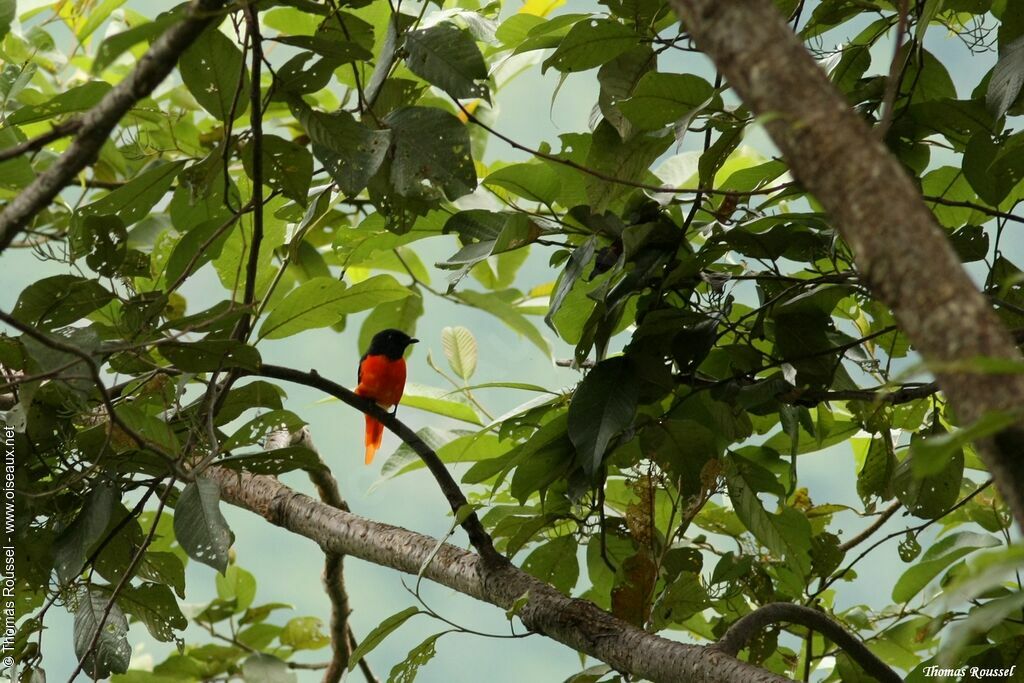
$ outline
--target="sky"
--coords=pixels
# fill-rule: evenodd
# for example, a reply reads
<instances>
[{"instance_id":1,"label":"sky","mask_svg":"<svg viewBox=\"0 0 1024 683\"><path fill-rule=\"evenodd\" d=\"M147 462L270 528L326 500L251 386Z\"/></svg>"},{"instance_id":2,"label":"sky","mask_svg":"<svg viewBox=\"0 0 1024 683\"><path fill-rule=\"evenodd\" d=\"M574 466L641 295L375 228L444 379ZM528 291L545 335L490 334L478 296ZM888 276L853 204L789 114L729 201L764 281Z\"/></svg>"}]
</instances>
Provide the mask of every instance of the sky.
<instances>
[{"instance_id":1,"label":"sky","mask_svg":"<svg viewBox=\"0 0 1024 683\"><path fill-rule=\"evenodd\" d=\"M304 387L288 385L287 407L308 420L312 435L339 482L340 491L356 514L438 537L450 528L447 504L431 478L423 471L393 479L369 491L396 442L389 433L373 466L362 465L362 416L337 402L322 402L323 395ZM464 325L475 334L481 351L475 383L512 380L537 383L556 390L579 381L577 372L556 366L538 350L485 313L432 298L415 333L420 340L409 361L410 382L440 386L444 383L425 363L427 352L443 363L440 337L443 326ZM238 564L257 576L257 603L284 602L294 605L293 616L315 615L327 622L330 610L320 586L323 554L314 543L277 528L251 514L224 504L222 509L236 537ZM420 674L420 681L560 681L581 669L578 654L541 636L498 642L467 634L452 634L439 640L436 657ZM557 134L585 129L597 95L596 70L570 76L560 88L554 69L542 76L536 68L510 83L496 95L496 129L533 148L545 141L557 146ZM355 385L356 347L362 316L351 316L343 333L315 329L283 340L264 341L258 346L265 362L311 369L350 387ZM351 618L356 637L363 636L384 617L415 603L396 572L349 558L346 562L346 583L354 611ZM845 445L800 458L801 484L809 488L813 499L861 507L855 488L856 470L849 447ZM431 607L450 619L480 632L508 633L504 612L441 587L425 584L423 595ZM840 586L840 605L885 605L888 595L878 595L877 585L889 585L903 568L894 543L859 570L858 580ZM948 65L963 97L995 60L993 55L970 57L959 41L932 28L925 44ZM445 627L421 615L387 638L368 658L379 677L386 678L389 669L425 637ZM65 680L75 664L70 644L71 616L54 609L47 618L46 667L50 680ZM4 258L5 281L19 285L0 288L0 306L10 311L22 286L58 268L25 252ZM191 561L187 570L188 603L200 604L215 596L214 570ZM536 248L515 285L522 290L553 279L556 274L547 268L547 253ZM131 642L139 644L134 661L137 666L162 659L169 646L153 642L142 627L131 629ZM532 396L503 389L477 394L492 413L501 413ZM212 296L222 297L220 286L208 269L182 291L196 309L212 287ZM663 57L660 69L711 73L703 57ZM414 428L447 426L432 415L404 408L398 414ZM419 244L415 245L424 263L430 264L452 253L452 244ZM485 159L523 159L526 155L497 140L490 142ZM744 143L768 156L774 151L763 132L754 131ZM555 358L571 358L571 349L541 324L541 332L553 345ZM175 3L134 0L127 5L151 15ZM315 495L304 474L292 473L281 477L291 487ZM889 45L881 45L871 72L888 71ZM826 40L838 44L857 33L854 25L828 35ZM557 12L590 11L594 3L571 0ZM884 530L896 530L915 521L895 515ZM185 640L205 643L206 635L191 626ZM847 514L850 536L865 525ZM307 661L322 661L328 656L326 648L303 658ZM298 671L299 682L319 680L319 674ZM430 268L435 283L443 283L446 273ZM466 546L461 529L452 542ZM38 4L21 2L19 11Z\"/></svg>"}]
</instances>

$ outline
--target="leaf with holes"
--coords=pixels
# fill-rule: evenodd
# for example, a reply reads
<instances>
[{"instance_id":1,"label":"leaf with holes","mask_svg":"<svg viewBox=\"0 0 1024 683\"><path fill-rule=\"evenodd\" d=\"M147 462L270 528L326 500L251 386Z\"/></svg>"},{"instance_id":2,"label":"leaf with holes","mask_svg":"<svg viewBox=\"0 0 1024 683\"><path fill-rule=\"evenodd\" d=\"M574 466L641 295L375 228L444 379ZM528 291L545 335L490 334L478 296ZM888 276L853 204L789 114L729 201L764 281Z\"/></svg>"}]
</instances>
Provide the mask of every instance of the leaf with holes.
<instances>
[{"instance_id":1,"label":"leaf with holes","mask_svg":"<svg viewBox=\"0 0 1024 683\"><path fill-rule=\"evenodd\" d=\"M449 200L454 200L473 191L478 183L472 157L469 131L456 117L441 109L430 107L403 107L392 112L385 120L392 133L393 153L390 172L390 178L396 192L405 197L431 197L441 193Z\"/></svg>"},{"instance_id":2,"label":"leaf with holes","mask_svg":"<svg viewBox=\"0 0 1024 683\"><path fill-rule=\"evenodd\" d=\"M245 66L243 54L232 40L218 30L216 25L204 30L182 55L179 61L179 71L186 87L204 109L221 121L235 120L247 111L249 102L250 79L248 70Z\"/></svg>"},{"instance_id":3,"label":"leaf with holes","mask_svg":"<svg viewBox=\"0 0 1024 683\"><path fill-rule=\"evenodd\" d=\"M224 573L228 565L228 551L233 541L233 535L219 509L220 493L218 485L209 479L198 477L195 481L187 484L179 497L175 510L174 523L175 536L181 546L190 557Z\"/></svg>"},{"instance_id":4,"label":"leaf with holes","mask_svg":"<svg viewBox=\"0 0 1024 683\"><path fill-rule=\"evenodd\" d=\"M639 45L639 37L634 30L619 22L609 19L594 19L575 23L554 52L543 64L543 70L553 67L564 74L589 70L610 61L624 52Z\"/></svg>"},{"instance_id":5,"label":"leaf with holes","mask_svg":"<svg viewBox=\"0 0 1024 683\"><path fill-rule=\"evenodd\" d=\"M189 623L182 613L168 585L145 583L140 586L127 586L118 594L118 605L132 618L144 624L154 638L162 642L173 642L176 637L176 632L184 630ZM101 591L109 596L113 592L107 589Z\"/></svg>"},{"instance_id":6,"label":"leaf with holes","mask_svg":"<svg viewBox=\"0 0 1024 683\"><path fill-rule=\"evenodd\" d=\"M406 35L405 48L407 53L406 62L412 72L440 88L456 99L481 98L489 101L487 86L487 66L473 38L469 33L448 22L443 22L425 29L411 31Z\"/></svg>"},{"instance_id":7,"label":"leaf with holes","mask_svg":"<svg viewBox=\"0 0 1024 683\"><path fill-rule=\"evenodd\" d=\"M107 614L108 594L94 590L83 590L78 597L78 604L74 614L73 640L75 653L83 665L83 671L97 680L108 677L112 674L127 672L132 652L131 647L127 639L128 625L125 615L117 603L111 605ZM89 649L95 637L96 643L95 648Z\"/></svg>"},{"instance_id":8,"label":"leaf with holes","mask_svg":"<svg viewBox=\"0 0 1024 683\"><path fill-rule=\"evenodd\" d=\"M270 187L303 206L307 203L313 168L313 159L310 153L305 147L275 135L264 135L262 140L263 182ZM241 151L243 166L248 176L254 179L254 144L245 144Z\"/></svg>"},{"instance_id":9,"label":"leaf with holes","mask_svg":"<svg viewBox=\"0 0 1024 683\"><path fill-rule=\"evenodd\" d=\"M76 322L111 301L115 296L96 281L71 275L57 275L38 280L22 291L12 312L13 317L26 324L37 326L49 330Z\"/></svg>"},{"instance_id":10,"label":"leaf with holes","mask_svg":"<svg viewBox=\"0 0 1024 683\"><path fill-rule=\"evenodd\" d=\"M57 536L53 546L53 550L56 572L61 584L67 584L78 577L84 567L88 552L107 528L118 497L110 486L100 483L89 493L84 505L74 521Z\"/></svg>"},{"instance_id":11,"label":"leaf with holes","mask_svg":"<svg viewBox=\"0 0 1024 683\"><path fill-rule=\"evenodd\" d=\"M357 121L348 112L342 111L327 113L311 108L302 100L297 97L291 97L289 103L293 114L306 131L312 143L312 152L347 196L354 196L364 189L371 178L380 167L388 150L392 135L389 130L374 130Z\"/></svg>"}]
</instances>

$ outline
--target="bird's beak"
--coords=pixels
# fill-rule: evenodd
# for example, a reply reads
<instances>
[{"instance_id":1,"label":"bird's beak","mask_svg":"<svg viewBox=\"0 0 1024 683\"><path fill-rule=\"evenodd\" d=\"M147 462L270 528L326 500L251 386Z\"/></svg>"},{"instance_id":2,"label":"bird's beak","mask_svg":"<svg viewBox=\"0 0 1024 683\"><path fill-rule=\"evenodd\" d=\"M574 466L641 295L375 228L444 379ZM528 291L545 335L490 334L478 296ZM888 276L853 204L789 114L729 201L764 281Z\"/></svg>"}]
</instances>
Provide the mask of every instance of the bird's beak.
<instances>
[{"instance_id":1,"label":"bird's beak","mask_svg":"<svg viewBox=\"0 0 1024 683\"><path fill-rule=\"evenodd\" d=\"M419 342L420 340L413 338L409 340L409 344L415 344Z\"/></svg>"}]
</instances>

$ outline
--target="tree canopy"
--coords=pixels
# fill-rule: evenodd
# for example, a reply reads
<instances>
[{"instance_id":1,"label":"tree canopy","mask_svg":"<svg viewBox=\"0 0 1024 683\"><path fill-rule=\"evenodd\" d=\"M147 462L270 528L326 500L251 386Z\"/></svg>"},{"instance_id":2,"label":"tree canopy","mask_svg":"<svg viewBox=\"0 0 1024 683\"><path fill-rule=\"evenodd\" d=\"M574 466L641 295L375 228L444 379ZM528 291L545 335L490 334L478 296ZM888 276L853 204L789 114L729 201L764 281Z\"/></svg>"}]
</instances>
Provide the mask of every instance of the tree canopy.
<instances>
[{"instance_id":1,"label":"tree canopy","mask_svg":"<svg viewBox=\"0 0 1024 683\"><path fill-rule=\"evenodd\" d=\"M8 486L17 496L13 654L22 683L44 682L46 666L74 652L74 673L124 683L338 680L344 675L428 680L438 640L472 637L423 601L355 634L342 564L348 554L409 575L441 584L506 611L514 637L540 633L582 653L577 683L635 680L935 680L928 668L978 667L997 677L1024 663L1020 529L1024 522L1021 411L1024 400L1024 270L1017 205L1024 199L1024 133L1017 131L1024 84L1024 4L1003 0L558 1L196 0L160 11L121 0L62 1L26 9L0 1L0 249L4 265L40 259L39 275L9 283L0 316L0 404L6 425ZM568 388L503 367L500 381L475 381L488 358L473 325L449 325L435 342L434 377L412 377L397 418L325 374L303 340L327 327L365 347L379 329L415 330L438 305L470 309L553 365L579 371ZM336 463L361 463L361 440L318 441L316 423L285 391L296 383L378 418L403 442L384 458L379 486L416 476L448 501L452 533L439 540L363 517L346 505ZM322 546L330 624L257 599L256 579L237 562L223 505L237 505ZM595 86L589 125L534 143L502 115L502 92L549 72L559 79L554 98L529 102L537 118L559 109L562 84L585 80ZM399 662L376 661L373 649L413 617L425 615L438 629ZM870 606L848 599L859 569L897 557L901 565ZM852 463L857 501L804 474L809 457ZM178 648L150 671L132 667L129 623ZM217 599L190 611L184 567L192 561L216 568ZM70 642L44 637L52 609L74 615ZM287 338L293 363L264 362L267 347ZM284 485L305 472L319 501ZM499 415L487 399L497 393L518 407Z\"/></svg>"}]
</instances>

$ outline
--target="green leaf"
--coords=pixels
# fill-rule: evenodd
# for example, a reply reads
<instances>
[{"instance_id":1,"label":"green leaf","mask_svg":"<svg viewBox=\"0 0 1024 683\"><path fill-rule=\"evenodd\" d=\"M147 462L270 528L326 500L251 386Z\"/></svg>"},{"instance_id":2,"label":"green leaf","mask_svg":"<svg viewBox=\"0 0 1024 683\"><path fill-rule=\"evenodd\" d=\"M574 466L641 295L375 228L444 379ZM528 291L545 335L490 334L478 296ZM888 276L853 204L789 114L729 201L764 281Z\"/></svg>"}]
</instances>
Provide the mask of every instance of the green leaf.
<instances>
[{"instance_id":1,"label":"green leaf","mask_svg":"<svg viewBox=\"0 0 1024 683\"><path fill-rule=\"evenodd\" d=\"M408 607L385 619L365 636L350 656L348 666L350 672L354 670L361 659L371 652L389 635L403 624L411 617L421 613L417 607Z\"/></svg>"},{"instance_id":2,"label":"green leaf","mask_svg":"<svg viewBox=\"0 0 1024 683\"><path fill-rule=\"evenodd\" d=\"M4 161L0 162L0 188L19 190L31 183L35 176L32 166L27 155L19 155ZM8 126L0 130L0 149L5 150L25 141L25 137L18 128Z\"/></svg>"},{"instance_id":3,"label":"green leaf","mask_svg":"<svg viewBox=\"0 0 1024 683\"><path fill-rule=\"evenodd\" d=\"M78 597L78 605L75 611L73 633L74 651L79 660L83 662L83 671L96 680L127 671L132 652L131 647L127 639L128 622L121 608L115 603L104 621L104 615L109 597L101 591L83 590ZM90 652L89 646L98 631L99 635L96 641L96 647Z\"/></svg>"},{"instance_id":4,"label":"green leaf","mask_svg":"<svg viewBox=\"0 0 1024 683\"><path fill-rule=\"evenodd\" d=\"M489 187L500 187L528 200L548 204L556 203L561 185L557 174L550 166L540 163L520 163L502 167L490 174L482 181Z\"/></svg>"},{"instance_id":5,"label":"green leaf","mask_svg":"<svg viewBox=\"0 0 1024 683\"><path fill-rule=\"evenodd\" d=\"M130 403L122 403L117 405L115 409L118 416L130 429L142 436L143 439L162 448L168 454L175 455L180 452L180 444L171 425L163 419L149 414ZM131 444L131 448L135 448L135 443L126 436L122 436L126 442Z\"/></svg>"},{"instance_id":6,"label":"green leaf","mask_svg":"<svg viewBox=\"0 0 1024 683\"><path fill-rule=\"evenodd\" d=\"M498 318L514 331L524 336L548 356L551 354L550 346L538 330L515 305L510 303L498 293L486 293L466 290L455 293L455 296L473 306L493 315Z\"/></svg>"},{"instance_id":7,"label":"green leaf","mask_svg":"<svg viewBox=\"0 0 1024 683\"><path fill-rule=\"evenodd\" d=\"M579 563L577 557L578 544L573 536L561 536L545 543L534 550L527 556L522 565L523 570L555 588L564 594L570 594L577 582L579 573Z\"/></svg>"},{"instance_id":8,"label":"green leaf","mask_svg":"<svg viewBox=\"0 0 1024 683\"><path fill-rule=\"evenodd\" d=\"M329 114L311 108L298 98L293 96L289 101L293 114L306 131L312 143L312 152L347 196L355 196L366 187L370 179L380 167L388 150L393 134L387 130L374 130L357 121L347 112L341 110Z\"/></svg>"},{"instance_id":9,"label":"green leaf","mask_svg":"<svg viewBox=\"0 0 1024 683\"><path fill-rule=\"evenodd\" d=\"M777 557L785 558L784 572L780 571L785 587L790 594L799 595L811 570L811 527L805 515L795 508L785 507L777 514L770 513L764 507L752 483L751 475L747 467L739 465L734 457L726 461L726 478L729 496L738 517L757 540Z\"/></svg>"},{"instance_id":10,"label":"green leaf","mask_svg":"<svg viewBox=\"0 0 1024 683\"><path fill-rule=\"evenodd\" d=\"M305 330L329 326L341 321L346 315L410 296L412 292L388 275L377 275L347 288L343 282L327 277L319 277L311 279L292 291L272 309L260 328L258 337L270 339L284 338Z\"/></svg>"},{"instance_id":11,"label":"green leaf","mask_svg":"<svg viewBox=\"0 0 1024 683\"><path fill-rule=\"evenodd\" d=\"M962 449L930 449L914 448L914 442L926 440L920 434L914 433L911 438L911 446L910 453L899 465L893 474L892 485L897 497L913 515L926 519L935 519L942 515L958 500L964 468L964 453ZM931 460L922 464L915 464L921 459Z\"/></svg>"},{"instance_id":12,"label":"green leaf","mask_svg":"<svg viewBox=\"0 0 1024 683\"><path fill-rule=\"evenodd\" d=\"M447 632L443 631L427 637L424 641L409 651L405 658L393 667L388 675L388 683L411 683L415 680L420 668L432 659L436 651L435 647L438 639Z\"/></svg>"},{"instance_id":13,"label":"green leaf","mask_svg":"<svg viewBox=\"0 0 1024 683\"><path fill-rule=\"evenodd\" d=\"M88 495L81 510L73 522L64 529L55 539L53 549L55 567L60 584L68 584L79 576L84 568L87 555L94 544L99 541L108 526L113 512L119 498L112 487L98 483Z\"/></svg>"},{"instance_id":14,"label":"green leaf","mask_svg":"<svg viewBox=\"0 0 1024 683\"><path fill-rule=\"evenodd\" d=\"M570 404L568 416L568 435L577 450L585 472L593 479L599 471L609 444L614 436L631 425L636 411L639 393L639 383L635 369L627 357L619 356L599 362L587 375L576 390Z\"/></svg>"},{"instance_id":15,"label":"green leaf","mask_svg":"<svg viewBox=\"0 0 1024 683\"><path fill-rule=\"evenodd\" d=\"M366 60L372 57L366 48L354 42L337 39L343 35L340 31L318 31L319 35L309 36L276 36L273 41L309 50L328 58L335 64Z\"/></svg>"},{"instance_id":16,"label":"green leaf","mask_svg":"<svg viewBox=\"0 0 1024 683\"><path fill-rule=\"evenodd\" d=\"M269 451L260 451L253 453L243 453L222 458L217 461L218 465L238 471L275 476L299 469L310 471L318 469L323 465L317 453L303 446L293 446Z\"/></svg>"},{"instance_id":17,"label":"green leaf","mask_svg":"<svg viewBox=\"0 0 1024 683\"><path fill-rule=\"evenodd\" d=\"M255 578L252 574L236 565L230 565L223 575L219 574L215 576L215 583L218 597L222 600L235 602L235 613L242 613L251 606L256 593L257 586Z\"/></svg>"},{"instance_id":18,"label":"green leaf","mask_svg":"<svg viewBox=\"0 0 1024 683\"><path fill-rule=\"evenodd\" d=\"M175 508L174 525L175 536L182 548L191 558L208 565L224 573L228 565L228 551L233 541L233 535L219 509L220 495L218 484L208 479L199 476L195 481L187 484L179 497Z\"/></svg>"},{"instance_id":19,"label":"green leaf","mask_svg":"<svg viewBox=\"0 0 1024 683\"><path fill-rule=\"evenodd\" d=\"M173 588L179 598L185 598L185 573L183 561L175 553L147 550L139 566L139 577Z\"/></svg>"},{"instance_id":20,"label":"green leaf","mask_svg":"<svg viewBox=\"0 0 1024 683\"><path fill-rule=\"evenodd\" d=\"M90 215L115 214L128 226L133 224L150 214L154 206L162 199L185 164L184 160L168 163L158 164L102 198L82 208L81 213Z\"/></svg>"},{"instance_id":21,"label":"green leaf","mask_svg":"<svg viewBox=\"0 0 1024 683\"><path fill-rule=\"evenodd\" d=\"M56 275L38 280L22 291L12 312L13 317L26 324L49 330L76 322L111 301L114 295L94 280L89 280L71 275Z\"/></svg>"},{"instance_id":22,"label":"green leaf","mask_svg":"<svg viewBox=\"0 0 1024 683\"><path fill-rule=\"evenodd\" d=\"M879 437L874 437L870 442L862 468L858 474L857 485L858 494L864 502L868 502L872 497L877 496L883 500L887 500L892 497L892 478L898 464L891 447L886 439Z\"/></svg>"},{"instance_id":23,"label":"green leaf","mask_svg":"<svg viewBox=\"0 0 1024 683\"><path fill-rule=\"evenodd\" d=\"M181 20L181 10L176 8L168 12L162 13L152 21L146 22L105 38L98 48L91 69L92 73L98 75L115 61L123 53L139 43L145 41L150 41L160 35L169 26Z\"/></svg>"},{"instance_id":24,"label":"green leaf","mask_svg":"<svg viewBox=\"0 0 1024 683\"><path fill-rule=\"evenodd\" d=\"M544 318L547 325L553 330L557 332L553 319L565 301L573 286L583 273L584 269L594 256L597 240L596 236L591 236L573 251L568 260L565 268L550 299L549 309Z\"/></svg>"},{"instance_id":25,"label":"green leaf","mask_svg":"<svg viewBox=\"0 0 1024 683\"><path fill-rule=\"evenodd\" d=\"M295 673L289 669L287 663L272 655L263 653L255 653L246 658L242 664L241 671L245 683L296 683L298 679Z\"/></svg>"},{"instance_id":26,"label":"green leaf","mask_svg":"<svg viewBox=\"0 0 1024 683\"><path fill-rule=\"evenodd\" d=\"M188 621L181 612L173 594L168 586L160 584L146 583L139 586L125 586L119 594L117 603L127 615L144 624L154 638L162 642L173 642L177 636L176 632L183 631L188 625ZM112 595L112 590L103 589L102 592Z\"/></svg>"},{"instance_id":27,"label":"green leaf","mask_svg":"<svg viewBox=\"0 0 1024 683\"><path fill-rule=\"evenodd\" d=\"M440 88L456 99L478 98L489 99L486 83L488 74L485 62L474 40L468 31L463 30L448 22L443 22L428 28L409 32L405 38L406 62L410 70L430 83Z\"/></svg>"},{"instance_id":28,"label":"green leaf","mask_svg":"<svg viewBox=\"0 0 1024 683\"><path fill-rule=\"evenodd\" d=\"M282 408L281 398L287 394L277 385L268 382L257 380L241 386L235 386L224 401L214 423L221 426L233 420L249 409L265 408L278 410Z\"/></svg>"},{"instance_id":29,"label":"green leaf","mask_svg":"<svg viewBox=\"0 0 1024 683\"><path fill-rule=\"evenodd\" d=\"M398 300L377 305L364 320L360 330L358 345L359 350L367 349L374 334L383 329L398 329L414 337L418 319L424 314L423 298L415 287L412 295Z\"/></svg>"},{"instance_id":30,"label":"green leaf","mask_svg":"<svg viewBox=\"0 0 1024 683\"><path fill-rule=\"evenodd\" d=\"M165 278L168 285L175 283L183 276L194 273L202 266L211 261L220 257L224 246L231 233L231 229L237 219L226 220L216 219L204 221L193 227L178 240L166 261Z\"/></svg>"},{"instance_id":31,"label":"green leaf","mask_svg":"<svg viewBox=\"0 0 1024 683\"><path fill-rule=\"evenodd\" d=\"M671 624L680 624L710 606L710 600L707 592L701 582L699 575L691 572L682 572L668 588L652 608L651 613L652 626L655 631L659 630Z\"/></svg>"},{"instance_id":32,"label":"green leaf","mask_svg":"<svg viewBox=\"0 0 1024 683\"><path fill-rule=\"evenodd\" d=\"M455 117L442 109L422 107L403 107L391 112L384 121L392 131L393 154L390 173L391 182L397 194L408 197L427 197L442 193L448 200L454 200L473 191L477 184L468 129Z\"/></svg>"},{"instance_id":33,"label":"green leaf","mask_svg":"<svg viewBox=\"0 0 1024 683\"><path fill-rule=\"evenodd\" d=\"M675 141L672 135L655 136L651 134L637 135L626 141L622 140L617 131L608 121L602 121L594 132L593 141L586 160L586 166L608 177L626 181L642 181L649 173L649 167ZM588 175L585 179L586 193L594 212L603 212L611 206L614 201L633 189L623 184Z\"/></svg>"},{"instance_id":34,"label":"green leaf","mask_svg":"<svg viewBox=\"0 0 1024 683\"><path fill-rule=\"evenodd\" d=\"M450 418L482 426L482 422L471 404L462 397L452 397L444 390L413 383L407 383L400 404L406 406L430 412Z\"/></svg>"},{"instance_id":35,"label":"green leaf","mask_svg":"<svg viewBox=\"0 0 1024 683\"><path fill-rule=\"evenodd\" d=\"M6 126L22 125L52 118L59 115L80 112L94 107L111 89L111 85L103 81L92 81L59 93L47 99L43 104L22 107L8 116L5 122Z\"/></svg>"},{"instance_id":36,"label":"green leaf","mask_svg":"<svg viewBox=\"0 0 1024 683\"><path fill-rule=\"evenodd\" d=\"M700 77L690 74L676 74L653 72L648 72L638 82L630 98L616 103L619 108L631 122L642 130L655 130L678 120L693 110L701 107L715 96L714 87Z\"/></svg>"},{"instance_id":37,"label":"green leaf","mask_svg":"<svg viewBox=\"0 0 1024 683\"><path fill-rule=\"evenodd\" d=\"M544 62L542 72L552 67L564 73L580 72L602 65L624 52L639 45L639 38L631 28L610 19L592 19L576 22L559 44L554 53Z\"/></svg>"},{"instance_id":38,"label":"green leaf","mask_svg":"<svg viewBox=\"0 0 1024 683\"><path fill-rule=\"evenodd\" d=\"M279 637L281 644L296 650L313 650L322 648L330 644L331 638L322 632L323 623L320 619L313 617L298 617L290 620L283 629Z\"/></svg>"},{"instance_id":39,"label":"green leaf","mask_svg":"<svg viewBox=\"0 0 1024 683\"><path fill-rule=\"evenodd\" d=\"M215 24L204 31L184 52L179 60L179 71L186 87L204 109L221 121L234 121L248 110L250 82L249 72L244 63L244 57L236 44L219 30Z\"/></svg>"},{"instance_id":40,"label":"green leaf","mask_svg":"<svg viewBox=\"0 0 1024 683\"><path fill-rule=\"evenodd\" d=\"M307 203L313 168L313 157L306 148L276 135L264 135L262 139L263 182L304 207ZM243 166L248 176L254 179L253 172L254 144L246 144L241 151Z\"/></svg>"},{"instance_id":41,"label":"green leaf","mask_svg":"<svg viewBox=\"0 0 1024 683\"><path fill-rule=\"evenodd\" d=\"M286 430L291 433L297 431L306 424L303 420L289 410L272 410L254 418L241 427L228 439L221 444L221 449L226 452L244 445L251 445L261 440L273 431Z\"/></svg>"},{"instance_id":42,"label":"green leaf","mask_svg":"<svg viewBox=\"0 0 1024 683\"><path fill-rule=\"evenodd\" d=\"M110 16L113 11L124 4L127 0L102 0L101 2L93 4L90 8L88 13L80 18L84 19L76 29L76 37L80 43L85 44L87 40Z\"/></svg>"},{"instance_id":43,"label":"green leaf","mask_svg":"<svg viewBox=\"0 0 1024 683\"><path fill-rule=\"evenodd\" d=\"M160 345L160 353L177 369L188 372L211 372L223 369L238 368L254 371L258 369L261 362L260 353L253 347L240 341L220 339L208 339L189 343L174 341Z\"/></svg>"},{"instance_id":44,"label":"green leaf","mask_svg":"<svg viewBox=\"0 0 1024 683\"><path fill-rule=\"evenodd\" d=\"M4 38L9 31L11 23L16 16L16 0L0 0L0 41Z\"/></svg>"},{"instance_id":45,"label":"green leaf","mask_svg":"<svg viewBox=\"0 0 1024 683\"><path fill-rule=\"evenodd\" d=\"M446 327L442 329L442 346L446 357L453 372L463 380L469 380L475 372L477 363L478 353L476 340L472 334L467 328L460 326Z\"/></svg>"},{"instance_id":46,"label":"green leaf","mask_svg":"<svg viewBox=\"0 0 1024 683\"><path fill-rule=\"evenodd\" d=\"M892 591L892 600L897 603L905 603L912 599L946 568L956 561L978 549L997 546L1001 543L992 536L968 532L961 532L943 538L930 547L918 563L911 566L898 579Z\"/></svg>"}]
</instances>

